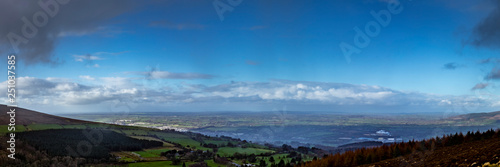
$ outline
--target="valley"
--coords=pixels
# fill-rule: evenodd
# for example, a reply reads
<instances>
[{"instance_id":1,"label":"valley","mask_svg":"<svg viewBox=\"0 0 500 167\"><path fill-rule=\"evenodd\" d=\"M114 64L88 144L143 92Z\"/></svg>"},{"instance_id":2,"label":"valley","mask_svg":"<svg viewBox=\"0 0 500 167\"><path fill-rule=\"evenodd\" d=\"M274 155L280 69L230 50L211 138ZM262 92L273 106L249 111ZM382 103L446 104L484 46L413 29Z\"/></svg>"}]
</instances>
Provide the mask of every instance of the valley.
<instances>
[{"instance_id":1,"label":"valley","mask_svg":"<svg viewBox=\"0 0 500 167\"><path fill-rule=\"evenodd\" d=\"M110 114L92 114L68 115L72 118L55 116L34 111L18 108L18 122L16 126L18 158L14 161L0 160L6 163L22 163L30 165L37 165L59 164L63 166L71 166L85 164L97 164L107 166L237 166L245 165L266 166L306 165L328 155L347 153L361 149L400 145L411 141L434 140L435 137L460 132L478 131L485 132L499 127L496 120L489 120L488 118L496 119L498 112L463 115L442 119L425 119L425 115L406 115L383 120L379 117L338 114L330 114L321 116L303 114L298 112L279 115L267 115L263 113L222 113L226 116L217 114L181 113L150 113L130 114L124 117ZM7 115L0 117L0 121L7 122ZM408 123L416 119L420 119L420 124ZM0 133L7 134L6 127ZM1 148L8 147L2 143ZM0 152L7 154L6 149ZM452 126L457 122L460 126ZM188 121L192 119L201 121ZM6 136L1 138L8 140ZM338 125L340 121L343 125Z\"/></svg>"},{"instance_id":2,"label":"valley","mask_svg":"<svg viewBox=\"0 0 500 167\"><path fill-rule=\"evenodd\" d=\"M120 166L179 166L200 165L219 166L247 164L269 164L282 161L289 163L295 163L309 161L328 152L317 150L311 151L303 149L301 153L296 149L285 145L281 146L263 145L240 139L228 137L213 137L191 132L182 132L171 130L163 130L152 128L128 126L94 122L84 121L45 114L34 111L18 108L19 123L16 127L16 135L18 135L16 160L10 161L5 158L0 158L0 163L10 165L18 164L46 166L50 164L60 164L60 166L70 166L86 164L94 164ZM6 131L2 131L2 140L7 140ZM1 149L1 154L7 154L7 150ZM7 147L6 143L2 143L0 148ZM3 114L0 121L5 119ZM0 106L1 109L7 106Z\"/></svg>"},{"instance_id":3,"label":"valley","mask_svg":"<svg viewBox=\"0 0 500 167\"><path fill-rule=\"evenodd\" d=\"M217 112L207 113L191 112L177 113L173 112L161 113L133 113L126 116L99 114L80 114L67 115L70 117L112 124L164 129L168 129L183 132L189 131L210 136L226 136L255 142L263 144L267 143L277 145L287 144L296 147L302 146L311 147L321 147L325 148L336 147L347 144L368 141L379 141L385 143L390 143L414 140L421 140L456 132L481 131L500 127L500 121L499 112L470 114L443 118L435 117L443 115L433 114L414 114L358 115L342 113L298 112L276 112ZM387 132L386 134L377 134L377 130Z\"/></svg>"}]
</instances>

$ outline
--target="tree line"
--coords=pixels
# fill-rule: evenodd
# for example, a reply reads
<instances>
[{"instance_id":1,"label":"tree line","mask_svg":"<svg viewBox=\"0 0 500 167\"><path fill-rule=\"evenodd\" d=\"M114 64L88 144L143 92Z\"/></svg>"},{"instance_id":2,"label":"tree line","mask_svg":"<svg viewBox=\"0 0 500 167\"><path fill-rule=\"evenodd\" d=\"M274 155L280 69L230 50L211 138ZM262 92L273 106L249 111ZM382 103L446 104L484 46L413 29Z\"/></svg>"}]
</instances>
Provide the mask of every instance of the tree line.
<instances>
[{"instance_id":1,"label":"tree line","mask_svg":"<svg viewBox=\"0 0 500 167\"><path fill-rule=\"evenodd\" d=\"M500 138L500 131L491 129L484 132L477 131L475 132L467 132L467 134L459 133L451 134L420 141L412 140L408 142L396 143L389 145L384 145L379 147L369 148L364 148L346 152L327 155L320 159L313 160L299 165L305 167L337 166L354 166L373 163L402 156L411 154L418 151L432 151L443 147L452 146L475 141L479 141L489 139L496 139Z\"/></svg>"}]
</instances>

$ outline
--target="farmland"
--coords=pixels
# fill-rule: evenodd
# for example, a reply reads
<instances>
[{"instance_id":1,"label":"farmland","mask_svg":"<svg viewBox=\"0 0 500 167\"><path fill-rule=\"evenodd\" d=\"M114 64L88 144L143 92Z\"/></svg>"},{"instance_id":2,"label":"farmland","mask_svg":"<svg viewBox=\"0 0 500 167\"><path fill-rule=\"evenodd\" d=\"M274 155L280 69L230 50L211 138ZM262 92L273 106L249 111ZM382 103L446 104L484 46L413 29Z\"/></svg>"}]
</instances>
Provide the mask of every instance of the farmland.
<instances>
[{"instance_id":1,"label":"farmland","mask_svg":"<svg viewBox=\"0 0 500 167\"><path fill-rule=\"evenodd\" d=\"M496 118L494 113L490 116L486 114L474 114L470 115L445 117L444 113L397 114L379 115L356 115L344 113L293 112L279 111L272 112L255 112L237 113L233 112L189 113L135 113L125 117L117 117L112 115L86 114L75 115L71 117L80 117L88 120L97 119L109 123L156 128L165 127L175 130L190 131L211 136L226 136L259 143L270 143L276 145L289 144L295 146L316 146L320 145L333 147L354 142L362 142L368 140L378 140L371 135L380 130L388 131L391 135L403 141L424 139L445 134L473 130L485 130L492 128L500 127L499 121L485 118ZM180 142L184 146L194 146L201 149L207 150L199 146L200 143L184 137L171 137L164 138L172 142ZM224 141L214 141L206 140L205 143L222 144L228 144ZM141 132L124 132L129 134L136 133L141 134Z\"/></svg>"}]
</instances>

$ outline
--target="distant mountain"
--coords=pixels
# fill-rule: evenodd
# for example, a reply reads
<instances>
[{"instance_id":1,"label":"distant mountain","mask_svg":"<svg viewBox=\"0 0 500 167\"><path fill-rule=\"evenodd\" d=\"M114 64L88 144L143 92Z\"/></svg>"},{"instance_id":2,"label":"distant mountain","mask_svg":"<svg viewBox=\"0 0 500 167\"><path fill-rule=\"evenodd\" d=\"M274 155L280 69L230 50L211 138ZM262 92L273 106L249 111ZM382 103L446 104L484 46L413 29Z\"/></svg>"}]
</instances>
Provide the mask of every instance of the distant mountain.
<instances>
[{"instance_id":1,"label":"distant mountain","mask_svg":"<svg viewBox=\"0 0 500 167\"><path fill-rule=\"evenodd\" d=\"M338 148L352 148L350 149L354 148L356 149L361 148L365 148L381 146L385 143L378 141L363 141L365 142L360 142L347 144L338 146Z\"/></svg>"},{"instance_id":2,"label":"distant mountain","mask_svg":"<svg viewBox=\"0 0 500 167\"><path fill-rule=\"evenodd\" d=\"M477 113L473 113L461 115L456 116L440 120L438 121L441 123L448 124L456 126L467 126L474 125L478 126L489 125L500 125L500 111L495 111L497 112Z\"/></svg>"},{"instance_id":3,"label":"distant mountain","mask_svg":"<svg viewBox=\"0 0 500 167\"><path fill-rule=\"evenodd\" d=\"M16 108L15 115L15 121L16 125L20 125L41 124L54 124L65 125L80 124L93 123L98 124L98 123L68 118L61 117L47 114L30 110L22 108ZM0 105L0 111L4 112L0 115L0 125L7 125L10 121L10 115L5 113L8 112L10 108L5 105Z\"/></svg>"},{"instance_id":4,"label":"distant mountain","mask_svg":"<svg viewBox=\"0 0 500 167\"><path fill-rule=\"evenodd\" d=\"M478 113L474 113L461 115L448 118L447 120L462 121L475 121L494 120L500 120L500 111L495 111L497 112Z\"/></svg>"}]
</instances>

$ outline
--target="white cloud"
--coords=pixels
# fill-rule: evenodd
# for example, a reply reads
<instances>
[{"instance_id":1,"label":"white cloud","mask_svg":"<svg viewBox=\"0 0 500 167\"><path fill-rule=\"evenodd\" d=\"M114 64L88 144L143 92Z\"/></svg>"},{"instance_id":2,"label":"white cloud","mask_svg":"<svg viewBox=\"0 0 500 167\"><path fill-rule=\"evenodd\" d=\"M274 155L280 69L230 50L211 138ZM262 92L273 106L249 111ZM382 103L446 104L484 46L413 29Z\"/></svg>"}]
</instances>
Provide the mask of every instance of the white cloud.
<instances>
[{"instance_id":1,"label":"white cloud","mask_svg":"<svg viewBox=\"0 0 500 167\"><path fill-rule=\"evenodd\" d=\"M439 104L442 105L451 105L452 103L452 102L446 99L442 100L441 101Z\"/></svg>"},{"instance_id":2,"label":"white cloud","mask_svg":"<svg viewBox=\"0 0 500 167\"><path fill-rule=\"evenodd\" d=\"M96 56L94 56L89 54L87 55L73 55L73 56L75 60L75 61L82 62L85 60L102 60L103 58Z\"/></svg>"},{"instance_id":3,"label":"white cloud","mask_svg":"<svg viewBox=\"0 0 500 167\"><path fill-rule=\"evenodd\" d=\"M96 79L92 77L87 75L82 75L84 76L79 76L79 78L86 80L92 81Z\"/></svg>"},{"instance_id":4,"label":"white cloud","mask_svg":"<svg viewBox=\"0 0 500 167\"><path fill-rule=\"evenodd\" d=\"M230 85L224 85L222 90L214 87L215 89L205 93L204 96L220 96L225 98L238 97L248 97L257 96L264 100L310 100L332 102L342 100L349 100L347 101L357 100L361 101L366 100L379 100L390 96L394 94L392 91L386 90L380 90L377 88L373 88L369 90L365 90L366 88L362 86L357 88L347 87L331 87L334 85L324 85L320 86L314 83L309 83L309 85L302 83L274 82L262 85L262 83L240 85L242 84Z\"/></svg>"},{"instance_id":5,"label":"white cloud","mask_svg":"<svg viewBox=\"0 0 500 167\"><path fill-rule=\"evenodd\" d=\"M208 74L194 73L177 73L166 71L162 71L152 70L154 71L146 72L128 72L130 73L142 75L146 77L148 79L210 79L214 77L214 76Z\"/></svg>"},{"instance_id":6,"label":"white cloud","mask_svg":"<svg viewBox=\"0 0 500 167\"><path fill-rule=\"evenodd\" d=\"M126 88L130 88L137 87L138 85L132 82L131 78L119 77L103 77L99 78L100 81L102 86L107 87L111 87Z\"/></svg>"}]
</instances>

